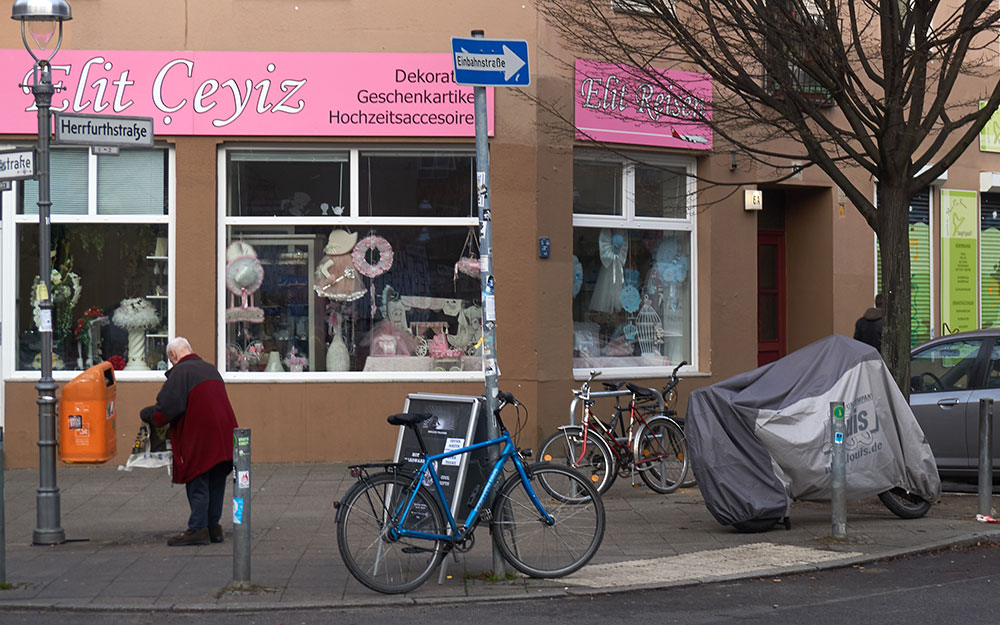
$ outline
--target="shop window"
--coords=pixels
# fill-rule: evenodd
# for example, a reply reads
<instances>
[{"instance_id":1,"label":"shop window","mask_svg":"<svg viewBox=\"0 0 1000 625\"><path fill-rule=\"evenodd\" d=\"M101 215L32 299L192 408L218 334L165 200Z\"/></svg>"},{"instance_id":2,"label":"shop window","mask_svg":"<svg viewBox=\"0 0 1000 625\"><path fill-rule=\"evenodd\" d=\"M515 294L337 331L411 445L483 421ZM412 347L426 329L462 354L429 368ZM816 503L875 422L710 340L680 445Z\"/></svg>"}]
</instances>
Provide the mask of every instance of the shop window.
<instances>
[{"instance_id":1,"label":"shop window","mask_svg":"<svg viewBox=\"0 0 1000 625\"><path fill-rule=\"evenodd\" d=\"M451 153L362 153L360 155L360 214L366 216L409 217L421 219L436 217L478 217L477 209L472 191L474 174L472 158Z\"/></svg>"},{"instance_id":2,"label":"shop window","mask_svg":"<svg viewBox=\"0 0 1000 625\"><path fill-rule=\"evenodd\" d=\"M230 152L228 160L229 194L229 215L243 217L310 217L345 216L349 214L347 207L350 197L350 177L347 152L306 152L290 151L278 152L271 150Z\"/></svg>"},{"instance_id":3,"label":"shop window","mask_svg":"<svg viewBox=\"0 0 1000 625\"><path fill-rule=\"evenodd\" d=\"M81 149L54 149L51 154L52 221L51 226L53 325L53 369L75 371L105 360L129 371L165 369L167 365L164 350L169 334L169 191L170 159L168 149L122 150L119 156L95 156ZM40 338L35 286L38 282L38 253L37 182L30 180L17 185L16 254L13 288L16 317L15 369L34 370L40 369Z\"/></svg>"},{"instance_id":4,"label":"shop window","mask_svg":"<svg viewBox=\"0 0 1000 625\"><path fill-rule=\"evenodd\" d=\"M344 189L357 185L362 210L354 210L345 196L345 209L339 215L316 215L312 197L296 220L228 218L225 231L225 343L222 356L227 371L274 375L325 372L374 372L481 371L481 310L476 242L478 219L469 215L473 201L470 177L474 162L471 153L353 153L362 182L347 179L351 160L345 161ZM301 169L288 166L289 160L277 160L287 189L309 188L314 163L303 163ZM248 214L234 205L241 182L231 176L227 182L230 217ZM260 175L268 177L266 151L257 153ZM240 153L234 150L227 155L229 173ZM376 224L367 217L371 212L380 215ZM434 217L453 217L443 224ZM424 199L432 208L419 206Z\"/></svg>"},{"instance_id":5,"label":"shop window","mask_svg":"<svg viewBox=\"0 0 1000 625\"><path fill-rule=\"evenodd\" d=\"M689 174L694 162L674 160L636 163L618 159L599 161L598 157L587 155L575 158L574 177L574 273L573 280L574 367L583 370L595 368L670 367L684 360L693 362L693 229L694 188Z\"/></svg>"}]
</instances>

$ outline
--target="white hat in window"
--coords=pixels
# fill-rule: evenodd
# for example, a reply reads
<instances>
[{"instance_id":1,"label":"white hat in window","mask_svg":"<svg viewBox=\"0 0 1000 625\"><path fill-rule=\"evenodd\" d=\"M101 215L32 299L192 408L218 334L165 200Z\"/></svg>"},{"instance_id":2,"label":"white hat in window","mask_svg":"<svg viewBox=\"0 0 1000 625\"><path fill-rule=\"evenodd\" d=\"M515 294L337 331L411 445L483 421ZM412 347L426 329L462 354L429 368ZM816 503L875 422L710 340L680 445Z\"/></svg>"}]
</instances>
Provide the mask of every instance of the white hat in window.
<instances>
[{"instance_id":1,"label":"white hat in window","mask_svg":"<svg viewBox=\"0 0 1000 625\"><path fill-rule=\"evenodd\" d=\"M324 249L324 254L329 255L337 255L346 254L352 251L358 239L358 233L351 233L345 230L339 229L333 229L329 235L327 244Z\"/></svg>"},{"instance_id":2,"label":"white hat in window","mask_svg":"<svg viewBox=\"0 0 1000 625\"><path fill-rule=\"evenodd\" d=\"M264 271L252 246L242 241L234 241L229 246L226 253L227 263L225 274L226 285L230 293L230 306L226 312L227 322L235 322L262 323L264 316L263 310L254 306L253 295L260 287L263 281ZM240 307L235 305L235 296L240 296Z\"/></svg>"}]
</instances>

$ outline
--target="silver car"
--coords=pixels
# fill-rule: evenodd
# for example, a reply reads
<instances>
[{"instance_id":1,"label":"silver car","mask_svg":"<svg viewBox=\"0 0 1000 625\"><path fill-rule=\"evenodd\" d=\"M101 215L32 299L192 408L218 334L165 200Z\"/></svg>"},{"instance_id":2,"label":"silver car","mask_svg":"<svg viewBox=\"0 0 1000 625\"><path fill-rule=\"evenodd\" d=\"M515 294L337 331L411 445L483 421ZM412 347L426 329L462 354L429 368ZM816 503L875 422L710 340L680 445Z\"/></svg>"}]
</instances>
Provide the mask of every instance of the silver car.
<instances>
[{"instance_id":1,"label":"silver car","mask_svg":"<svg viewBox=\"0 0 1000 625\"><path fill-rule=\"evenodd\" d=\"M910 405L930 445L942 475L967 476L975 475L978 470L980 399L987 398L994 399L994 436L992 446L993 469L1000 470L1000 429L996 423L1000 413L1000 328L945 335L913 348L911 354Z\"/></svg>"}]
</instances>

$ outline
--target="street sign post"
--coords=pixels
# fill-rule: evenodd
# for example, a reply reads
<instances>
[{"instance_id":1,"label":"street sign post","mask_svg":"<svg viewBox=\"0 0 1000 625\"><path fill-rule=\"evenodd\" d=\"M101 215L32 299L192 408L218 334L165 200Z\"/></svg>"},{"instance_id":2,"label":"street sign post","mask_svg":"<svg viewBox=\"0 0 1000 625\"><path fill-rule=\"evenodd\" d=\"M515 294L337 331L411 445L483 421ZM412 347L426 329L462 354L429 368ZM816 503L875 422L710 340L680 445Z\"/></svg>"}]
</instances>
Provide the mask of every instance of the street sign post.
<instances>
[{"instance_id":1,"label":"street sign post","mask_svg":"<svg viewBox=\"0 0 1000 625\"><path fill-rule=\"evenodd\" d=\"M522 40L491 40L483 38L483 30L472 31L472 38L452 38L452 45L456 84L474 85L477 186L477 202L480 230L482 329L482 349L486 404L487 438L494 439L500 435L493 416L498 406L498 378L500 374L497 351L496 332L495 280L493 272L492 225L486 95L486 86L522 86L530 84L527 43ZM505 571L505 561L494 544L493 551L493 574L502 577ZM488 449L490 461L497 462L499 449L494 445Z\"/></svg>"},{"instance_id":2,"label":"street sign post","mask_svg":"<svg viewBox=\"0 0 1000 625\"><path fill-rule=\"evenodd\" d=\"M456 84L479 86L526 86L530 84L530 73L528 65L528 43L524 40L511 40L452 37L452 48L455 70Z\"/></svg>"},{"instance_id":3,"label":"street sign post","mask_svg":"<svg viewBox=\"0 0 1000 625\"><path fill-rule=\"evenodd\" d=\"M112 115L89 115L54 113L54 142L60 144L123 147L154 147L153 117L131 117Z\"/></svg>"}]
</instances>

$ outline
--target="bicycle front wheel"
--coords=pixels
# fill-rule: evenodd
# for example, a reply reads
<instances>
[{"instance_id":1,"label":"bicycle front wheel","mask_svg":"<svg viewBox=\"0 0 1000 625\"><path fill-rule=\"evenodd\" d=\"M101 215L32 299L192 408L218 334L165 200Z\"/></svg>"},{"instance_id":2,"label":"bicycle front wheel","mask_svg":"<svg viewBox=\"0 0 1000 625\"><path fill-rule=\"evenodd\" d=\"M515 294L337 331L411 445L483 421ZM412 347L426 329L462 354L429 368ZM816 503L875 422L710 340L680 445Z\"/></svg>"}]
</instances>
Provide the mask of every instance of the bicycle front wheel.
<instances>
[{"instance_id":1,"label":"bicycle front wheel","mask_svg":"<svg viewBox=\"0 0 1000 625\"><path fill-rule=\"evenodd\" d=\"M434 571L444 556L446 542L406 538L393 538L390 534L390 520L396 511L400 511L411 494L412 476L404 473L381 473L354 485L342 502L338 513L337 540L341 557L350 572L359 582L376 591L389 594L409 592L422 584ZM440 534L447 534L443 513L438 502L425 487L420 486L404 525L405 529Z\"/></svg>"},{"instance_id":2,"label":"bicycle front wheel","mask_svg":"<svg viewBox=\"0 0 1000 625\"><path fill-rule=\"evenodd\" d=\"M591 483L570 468L548 463L539 463L527 468L530 487L552 520L548 523L539 512L517 473L509 477L498 492L493 508L493 539L506 561L526 575L545 578L560 577L573 573L589 561L600 547L605 529L605 510L599 494ZM541 483L555 486L558 492L574 492L580 494L574 502L547 493L547 488L540 488Z\"/></svg>"},{"instance_id":3,"label":"bicycle front wheel","mask_svg":"<svg viewBox=\"0 0 1000 625\"><path fill-rule=\"evenodd\" d=\"M542 444L539 457L543 461L573 468L590 480L599 493L604 493L610 488L617 476L617 471L612 453L607 444L600 436L588 431L584 446L584 428L578 425L563 426Z\"/></svg>"},{"instance_id":4,"label":"bicycle front wheel","mask_svg":"<svg viewBox=\"0 0 1000 625\"><path fill-rule=\"evenodd\" d=\"M678 489L684 481L688 471L690 461L683 431L673 420L663 416L650 418L637 432L634 449L635 465L641 477L648 487L658 493L669 494Z\"/></svg>"}]
</instances>

